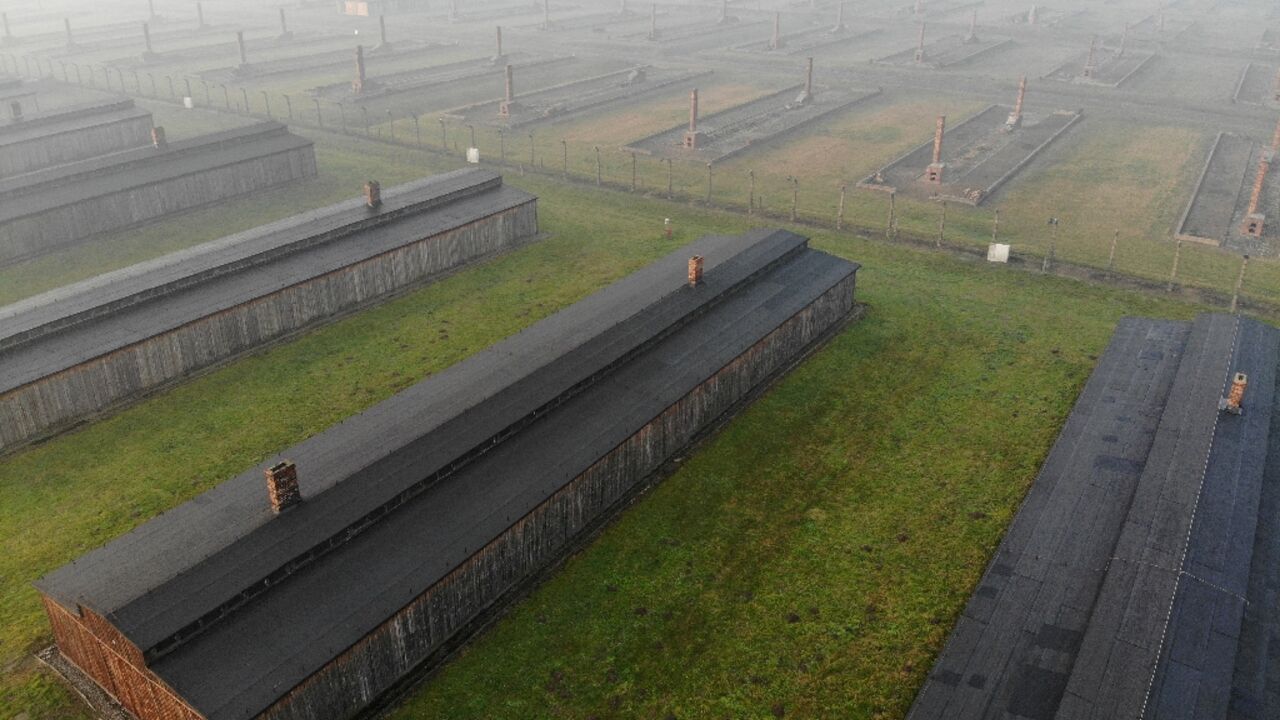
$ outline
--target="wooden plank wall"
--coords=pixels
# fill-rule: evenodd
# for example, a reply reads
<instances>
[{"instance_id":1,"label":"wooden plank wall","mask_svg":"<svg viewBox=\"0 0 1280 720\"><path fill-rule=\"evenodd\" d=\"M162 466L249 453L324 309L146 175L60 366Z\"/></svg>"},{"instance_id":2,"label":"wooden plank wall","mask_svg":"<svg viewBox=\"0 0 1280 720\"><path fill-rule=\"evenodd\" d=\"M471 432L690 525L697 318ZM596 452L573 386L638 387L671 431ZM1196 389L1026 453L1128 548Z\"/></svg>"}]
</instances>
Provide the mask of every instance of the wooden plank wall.
<instances>
[{"instance_id":1,"label":"wooden plank wall","mask_svg":"<svg viewBox=\"0 0 1280 720\"><path fill-rule=\"evenodd\" d=\"M259 717L265 720L335 720L351 717L425 660L476 617L533 573L555 561L578 534L593 526L644 479L685 448L695 436L761 383L782 369L852 310L855 278L851 275L682 398L463 564L330 663L288 693Z\"/></svg>"},{"instance_id":2,"label":"wooden plank wall","mask_svg":"<svg viewBox=\"0 0 1280 720\"><path fill-rule=\"evenodd\" d=\"M317 175L313 146L307 146L283 152L261 156L248 161L195 172L173 180L130 188L11 221L0 226L0 263L36 256L61 247L75 244L94 234L130 227L174 213L212 204L274 186Z\"/></svg>"},{"instance_id":3,"label":"wooden plank wall","mask_svg":"<svg viewBox=\"0 0 1280 720\"><path fill-rule=\"evenodd\" d=\"M152 120L150 116L125 117L116 121L33 138L26 141L0 145L0 179L44 168L99 156L114 152L145 146L151 142Z\"/></svg>"},{"instance_id":4,"label":"wooden plank wall","mask_svg":"<svg viewBox=\"0 0 1280 720\"><path fill-rule=\"evenodd\" d=\"M201 369L229 359L331 317L376 300L405 287L462 266L478 258L515 248L537 235L536 201L531 199L525 204L283 289L275 293L201 319L166 333L0 395L0 450L8 449L125 403Z\"/></svg>"}]
</instances>

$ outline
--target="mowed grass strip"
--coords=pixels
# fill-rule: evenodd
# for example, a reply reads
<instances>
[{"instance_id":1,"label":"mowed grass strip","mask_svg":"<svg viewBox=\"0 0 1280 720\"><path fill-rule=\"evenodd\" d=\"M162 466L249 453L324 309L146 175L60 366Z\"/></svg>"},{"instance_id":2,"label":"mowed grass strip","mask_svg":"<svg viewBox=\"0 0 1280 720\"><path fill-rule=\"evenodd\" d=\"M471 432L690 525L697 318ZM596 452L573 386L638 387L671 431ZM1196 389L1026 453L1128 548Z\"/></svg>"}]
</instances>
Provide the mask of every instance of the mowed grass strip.
<instances>
[{"instance_id":1,"label":"mowed grass strip","mask_svg":"<svg viewBox=\"0 0 1280 720\"><path fill-rule=\"evenodd\" d=\"M1130 294L985 267L881 244L819 234L815 245L865 263L859 291L870 311L733 425L413 699L403 716L471 717L710 716L783 707L849 716L899 713L905 707L1118 317L1124 314L1189 315L1192 309ZM744 218L614 193L568 188L544 179L511 178L541 196L542 225L554 237L216 371L93 425L0 461L0 704L5 717L66 718L85 714L67 692L30 658L51 640L31 580L285 448L514 332L704 233L741 232ZM333 140L324 151L353 168L425 161L408 153ZM667 241L660 230L663 216L675 218L676 237Z\"/></svg>"}]
</instances>

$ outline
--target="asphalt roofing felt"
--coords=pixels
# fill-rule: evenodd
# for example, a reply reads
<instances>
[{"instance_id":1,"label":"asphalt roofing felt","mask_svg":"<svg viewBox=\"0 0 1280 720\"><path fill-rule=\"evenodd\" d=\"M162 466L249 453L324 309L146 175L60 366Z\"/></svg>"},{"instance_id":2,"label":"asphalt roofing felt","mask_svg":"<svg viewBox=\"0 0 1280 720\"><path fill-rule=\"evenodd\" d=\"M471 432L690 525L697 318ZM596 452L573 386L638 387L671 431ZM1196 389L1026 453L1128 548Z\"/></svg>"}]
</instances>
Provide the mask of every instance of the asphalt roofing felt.
<instances>
[{"instance_id":1,"label":"asphalt roofing felt","mask_svg":"<svg viewBox=\"0 0 1280 720\"><path fill-rule=\"evenodd\" d=\"M0 392L4 392L217 313L386 252L453 229L534 200L534 196L503 184L500 174L487 170L463 169L385 190L383 205L370 211L359 197L67 286L0 308Z\"/></svg>"},{"instance_id":2,"label":"asphalt roofing felt","mask_svg":"<svg viewBox=\"0 0 1280 720\"><path fill-rule=\"evenodd\" d=\"M913 706L908 718L1071 720L1126 718L1280 718L1280 606L1280 423L1274 423L1280 331L1253 320L1207 314L1190 323L1129 318L1122 320ZM1249 376L1242 415L1223 412L1218 407L1237 371Z\"/></svg>"},{"instance_id":3,"label":"asphalt roofing felt","mask_svg":"<svg viewBox=\"0 0 1280 720\"><path fill-rule=\"evenodd\" d=\"M150 668L208 717L217 720L251 717L376 627L678 400L830 289L856 272L856 265L807 248L806 239L787 232L761 230L739 237L705 237L513 336L264 462L264 467L286 457L297 464L303 502L277 517L270 512L261 468L252 469L37 581L40 591L74 611L78 604L100 613L144 652ZM689 287L684 266L692 254L705 256L705 282ZM218 619L192 636L185 632L211 616Z\"/></svg>"}]
</instances>

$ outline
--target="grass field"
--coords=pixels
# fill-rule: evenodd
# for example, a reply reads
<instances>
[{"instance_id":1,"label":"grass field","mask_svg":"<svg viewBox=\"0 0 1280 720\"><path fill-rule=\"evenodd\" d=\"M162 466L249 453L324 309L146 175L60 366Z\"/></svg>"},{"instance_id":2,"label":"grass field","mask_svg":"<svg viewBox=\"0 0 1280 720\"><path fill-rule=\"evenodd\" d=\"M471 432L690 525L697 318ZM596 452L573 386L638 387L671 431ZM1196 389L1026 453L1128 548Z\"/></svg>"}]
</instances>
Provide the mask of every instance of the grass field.
<instances>
[{"instance_id":1,"label":"grass field","mask_svg":"<svg viewBox=\"0 0 1280 720\"><path fill-rule=\"evenodd\" d=\"M815 246L864 262L859 293L868 315L773 390L439 676L415 695L401 717L685 717L760 716L779 706L795 716L897 717L902 714L1117 320L1124 313L1188 317L1194 308L1107 289L990 267L881 243L818 232ZM39 720L84 716L69 694L30 658L50 640L31 580L288 446L574 301L702 233L744 230L746 218L637 196L583 189L512 173L508 180L541 195L540 215L549 239L199 378L91 426L0 461L0 717ZM449 163L406 150L326 137L321 153L326 175L290 207L352 192L328 183L340 173L415 176ZM263 220L238 212L204 217L210 236ZM678 232L670 242L661 235L662 217L673 217Z\"/></svg>"}]
</instances>

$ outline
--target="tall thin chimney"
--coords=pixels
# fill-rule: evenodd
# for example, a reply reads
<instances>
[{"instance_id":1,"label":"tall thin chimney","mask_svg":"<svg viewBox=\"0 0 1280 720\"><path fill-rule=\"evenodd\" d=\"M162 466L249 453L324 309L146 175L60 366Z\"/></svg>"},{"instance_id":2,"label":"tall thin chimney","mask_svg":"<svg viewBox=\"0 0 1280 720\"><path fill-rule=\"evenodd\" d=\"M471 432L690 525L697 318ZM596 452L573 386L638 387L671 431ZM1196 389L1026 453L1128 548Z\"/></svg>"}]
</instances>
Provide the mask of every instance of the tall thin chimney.
<instances>
[{"instance_id":1,"label":"tall thin chimney","mask_svg":"<svg viewBox=\"0 0 1280 720\"><path fill-rule=\"evenodd\" d=\"M149 23L144 22L142 26L144 38L145 52L145 56L149 56L153 55L153 49L151 37L149 29Z\"/></svg>"},{"instance_id":2,"label":"tall thin chimney","mask_svg":"<svg viewBox=\"0 0 1280 720\"><path fill-rule=\"evenodd\" d=\"M697 128L698 112L698 91L695 87L690 93L689 127L684 136L683 143L684 148L690 150L697 150L699 142L699 133Z\"/></svg>"},{"instance_id":3,"label":"tall thin chimney","mask_svg":"<svg viewBox=\"0 0 1280 720\"><path fill-rule=\"evenodd\" d=\"M813 73L814 61L813 57L808 57L806 67L806 77L804 91L806 97L812 97L813 89Z\"/></svg>"},{"instance_id":4,"label":"tall thin chimney","mask_svg":"<svg viewBox=\"0 0 1280 720\"><path fill-rule=\"evenodd\" d=\"M364 195L366 207L371 209L379 207L382 203L380 192L380 182L375 180L369 180L364 185Z\"/></svg>"},{"instance_id":5,"label":"tall thin chimney","mask_svg":"<svg viewBox=\"0 0 1280 720\"><path fill-rule=\"evenodd\" d=\"M544 15L543 30L550 30L551 27L549 11L549 0L544 0L543 5Z\"/></svg>"},{"instance_id":6,"label":"tall thin chimney","mask_svg":"<svg viewBox=\"0 0 1280 720\"><path fill-rule=\"evenodd\" d=\"M237 31L237 41L241 66L247 65L247 50L243 31Z\"/></svg>"},{"instance_id":7,"label":"tall thin chimney","mask_svg":"<svg viewBox=\"0 0 1280 720\"><path fill-rule=\"evenodd\" d=\"M833 33L840 33L845 31L846 27L844 21L844 16L845 4L844 0L841 0L837 6L837 16L836 23L833 29Z\"/></svg>"},{"instance_id":8,"label":"tall thin chimney","mask_svg":"<svg viewBox=\"0 0 1280 720\"><path fill-rule=\"evenodd\" d=\"M915 55L915 63L923 63L925 59L925 38L926 24L922 22L919 31L917 49Z\"/></svg>"},{"instance_id":9,"label":"tall thin chimney","mask_svg":"<svg viewBox=\"0 0 1280 720\"><path fill-rule=\"evenodd\" d=\"M1092 78L1096 71L1096 54L1097 36L1093 35L1086 60L1083 73L1085 77Z\"/></svg>"},{"instance_id":10,"label":"tall thin chimney","mask_svg":"<svg viewBox=\"0 0 1280 720\"><path fill-rule=\"evenodd\" d=\"M514 101L513 67L510 63L505 66L505 93L504 97L506 102L510 103Z\"/></svg>"},{"instance_id":11,"label":"tall thin chimney","mask_svg":"<svg viewBox=\"0 0 1280 720\"><path fill-rule=\"evenodd\" d=\"M496 39L497 53L496 58L503 58L502 35L502 31L501 26L496 26Z\"/></svg>"},{"instance_id":12,"label":"tall thin chimney","mask_svg":"<svg viewBox=\"0 0 1280 720\"><path fill-rule=\"evenodd\" d=\"M657 25L657 6L654 2L651 7L651 25L648 39L651 41L656 41L659 36Z\"/></svg>"},{"instance_id":13,"label":"tall thin chimney","mask_svg":"<svg viewBox=\"0 0 1280 720\"><path fill-rule=\"evenodd\" d=\"M380 37L380 46L387 47L387 33L386 28L385 15L381 14L379 15Z\"/></svg>"},{"instance_id":14,"label":"tall thin chimney","mask_svg":"<svg viewBox=\"0 0 1280 720\"><path fill-rule=\"evenodd\" d=\"M264 470L266 478L268 495L272 511L278 514L300 502L302 498L299 490L296 465L291 461L285 460Z\"/></svg>"},{"instance_id":15,"label":"tall thin chimney","mask_svg":"<svg viewBox=\"0 0 1280 720\"><path fill-rule=\"evenodd\" d=\"M941 159L945 129L946 115L940 115L937 120L935 134L932 158L932 163L936 165L940 163Z\"/></svg>"},{"instance_id":16,"label":"tall thin chimney","mask_svg":"<svg viewBox=\"0 0 1280 720\"><path fill-rule=\"evenodd\" d=\"M197 1L196 5L197 15L197 25L198 29L202 29L207 27L204 17L202 3Z\"/></svg>"},{"instance_id":17,"label":"tall thin chimney","mask_svg":"<svg viewBox=\"0 0 1280 720\"><path fill-rule=\"evenodd\" d=\"M68 48L74 47L75 44L72 33L70 19L68 18L64 18L64 24L66 39L66 44Z\"/></svg>"},{"instance_id":18,"label":"tall thin chimney","mask_svg":"<svg viewBox=\"0 0 1280 720\"><path fill-rule=\"evenodd\" d=\"M353 85L353 92L358 95L364 92L366 81L366 73L363 48L363 45L357 45L355 54L356 70L356 76Z\"/></svg>"},{"instance_id":19,"label":"tall thin chimney","mask_svg":"<svg viewBox=\"0 0 1280 720\"><path fill-rule=\"evenodd\" d=\"M780 12L776 12L769 49L773 50L777 50L781 48L782 44L780 33Z\"/></svg>"},{"instance_id":20,"label":"tall thin chimney","mask_svg":"<svg viewBox=\"0 0 1280 720\"><path fill-rule=\"evenodd\" d=\"M1247 212L1250 216L1258 214L1266 176L1269 170L1270 158L1269 154L1264 154L1260 160Z\"/></svg>"},{"instance_id":21,"label":"tall thin chimney","mask_svg":"<svg viewBox=\"0 0 1280 720\"><path fill-rule=\"evenodd\" d=\"M3 35L6 40L11 40L13 36L11 32L9 20L7 13L0 12L0 20L2 20L3 26Z\"/></svg>"},{"instance_id":22,"label":"tall thin chimney","mask_svg":"<svg viewBox=\"0 0 1280 720\"><path fill-rule=\"evenodd\" d=\"M1126 22L1123 29L1119 47L1117 54L1117 57L1123 57L1125 54L1127 42L1127 38L1129 33L1129 23Z\"/></svg>"},{"instance_id":23,"label":"tall thin chimney","mask_svg":"<svg viewBox=\"0 0 1280 720\"><path fill-rule=\"evenodd\" d=\"M1248 379L1246 373L1236 372L1233 377L1231 386L1227 397L1221 399L1219 405L1219 409L1237 415L1242 414L1242 404L1248 383Z\"/></svg>"}]
</instances>

